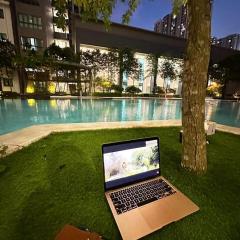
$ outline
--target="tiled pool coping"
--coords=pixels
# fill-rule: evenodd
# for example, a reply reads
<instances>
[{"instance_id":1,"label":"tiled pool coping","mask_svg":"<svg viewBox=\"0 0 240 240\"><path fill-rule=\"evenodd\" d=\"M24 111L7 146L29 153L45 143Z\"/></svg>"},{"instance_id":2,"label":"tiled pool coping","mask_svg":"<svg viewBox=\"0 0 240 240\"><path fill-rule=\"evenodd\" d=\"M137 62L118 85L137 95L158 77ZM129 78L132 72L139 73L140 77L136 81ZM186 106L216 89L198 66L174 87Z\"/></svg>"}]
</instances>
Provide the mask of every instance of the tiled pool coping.
<instances>
[{"instance_id":1,"label":"tiled pool coping","mask_svg":"<svg viewBox=\"0 0 240 240\"><path fill-rule=\"evenodd\" d=\"M44 137L45 137L52 133L57 132L79 131L88 130L110 129L123 128L153 127L181 126L181 120L152 120L150 121L137 121L115 122L107 122L85 123L80 123L58 124L51 124L35 125L19 130L9 133L0 136L0 145L4 145L8 146L7 155L29 145L32 143L37 141ZM216 129L220 131L227 132L235 134L240 135L240 128L232 127L224 125L217 124Z\"/></svg>"}]
</instances>

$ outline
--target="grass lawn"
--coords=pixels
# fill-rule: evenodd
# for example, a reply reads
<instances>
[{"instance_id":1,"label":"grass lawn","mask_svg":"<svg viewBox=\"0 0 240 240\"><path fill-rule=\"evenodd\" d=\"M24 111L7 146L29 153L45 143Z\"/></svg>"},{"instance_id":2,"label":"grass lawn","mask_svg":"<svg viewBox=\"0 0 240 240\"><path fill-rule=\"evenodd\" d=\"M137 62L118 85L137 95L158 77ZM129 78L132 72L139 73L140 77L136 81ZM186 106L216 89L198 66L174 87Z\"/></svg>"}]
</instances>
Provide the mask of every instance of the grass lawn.
<instances>
[{"instance_id":1,"label":"grass lawn","mask_svg":"<svg viewBox=\"0 0 240 240\"><path fill-rule=\"evenodd\" d=\"M101 143L152 136L159 136L161 147L161 159L162 175L189 197L200 207L200 211L182 220L171 224L143 239L159 239L163 240L184 239L219 239L240 239L240 136L218 132L211 138L211 142L208 146L208 173L202 176L198 176L185 170L180 167L181 149L179 142L179 128L150 128L76 132L56 134L51 135L26 148L11 155L0 161L0 240L53 240L56 234L64 224L69 223L78 226L88 227L89 229L100 233L108 239L121 239L119 232L104 197L101 149Z\"/></svg>"}]
</instances>

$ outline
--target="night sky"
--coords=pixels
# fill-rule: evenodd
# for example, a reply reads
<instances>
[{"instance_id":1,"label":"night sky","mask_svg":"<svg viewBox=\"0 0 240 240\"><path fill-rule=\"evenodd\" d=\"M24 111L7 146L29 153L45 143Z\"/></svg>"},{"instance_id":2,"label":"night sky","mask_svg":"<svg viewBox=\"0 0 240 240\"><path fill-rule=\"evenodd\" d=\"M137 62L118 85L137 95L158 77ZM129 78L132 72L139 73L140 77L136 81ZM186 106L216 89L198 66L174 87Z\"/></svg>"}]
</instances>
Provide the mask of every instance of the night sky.
<instances>
[{"instance_id":1,"label":"night sky","mask_svg":"<svg viewBox=\"0 0 240 240\"><path fill-rule=\"evenodd\" d=\"M240 0L214 0L212 18L212 36L221 37L234 33L240 33ZM159 18L163 18L166 14L170 13L172 9L171 0L141 0L140 4L131 19L129 25L145 29L153 30L154 24ZM112 19L113 22L121 22L121 18L122 14L128 7L119 1L119 2L113 12Z\"/></svg>"}]
</instances>

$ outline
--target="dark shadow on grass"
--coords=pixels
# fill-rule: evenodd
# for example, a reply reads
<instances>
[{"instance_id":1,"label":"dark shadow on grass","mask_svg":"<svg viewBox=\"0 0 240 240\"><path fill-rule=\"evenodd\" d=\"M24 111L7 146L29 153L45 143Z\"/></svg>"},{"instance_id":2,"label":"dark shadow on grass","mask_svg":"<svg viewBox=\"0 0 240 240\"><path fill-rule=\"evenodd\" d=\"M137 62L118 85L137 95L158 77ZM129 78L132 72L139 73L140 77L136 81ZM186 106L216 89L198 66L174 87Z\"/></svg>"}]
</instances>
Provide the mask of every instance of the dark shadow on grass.
<instances>
[{"instance_id":1,"label":"dark shadow on grass","mask_svg":"<svg viewBox=\"0 0 240 240\"><path fill-rule=\"evenodd\" d=\"M120 239L118 231L112 217L104 196L102 175L97 172L103 170L98 168L91 162L97 159L88 159L88 156L85 156L84 151L73 145L69 146L64 143L64 154L61 150L63 146L56 146L51 150L47 154L46 160L48 181L45 187L39 188L30 194L23 207L19 223L16 229L18 235L16 239L22 239L26 240L41 239L52 239L64 224L72 224L75 226L84 226L100 233L106 236L112 236L112 239Z\"/></svg>"}]
</instances>

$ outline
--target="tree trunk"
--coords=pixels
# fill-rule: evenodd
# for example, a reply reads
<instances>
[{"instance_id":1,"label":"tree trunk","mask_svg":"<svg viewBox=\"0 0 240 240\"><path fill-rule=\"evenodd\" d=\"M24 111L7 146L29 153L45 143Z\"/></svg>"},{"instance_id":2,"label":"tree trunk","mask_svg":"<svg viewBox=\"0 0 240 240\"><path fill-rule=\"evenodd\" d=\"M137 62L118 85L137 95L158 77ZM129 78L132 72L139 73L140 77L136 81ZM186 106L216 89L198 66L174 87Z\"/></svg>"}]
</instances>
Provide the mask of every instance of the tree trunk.
<instances>
[{"instance_id":1,"label":"tree trunk","mask_svg":"<svg viewBox=\"0 0 240 240\"><path fill-rule=\"evenodd\" d=\"M26 85L27 79L26 81L26 76L24 68L24 66L19 66L17 70L18 70L19 83L20 87L20 94L25 94L27 83Z\"/></svg>"},{"instance_id":2,"label":"tree trunk","mask_svg":"<svg viewBox=\"0 0 240 240\"><path fill-rule=\"evenodd\" d=\"M183 90L183 114L182 118L183 132L183 143L182 166L183 166L198 173L206 172L207 168L206 143L206 139L204 127L205 113L205 107L206 87L208 67L210 55L210 21L211 17L210 6L210 0L188 0L187 6L188 10L188 30L189 32L187 42L187 51L184 63Z\"/></svg>"},{"instance_id":3,"label":"tree trunk","mask_svg":"<svg viewBox=\"0 0 240 240\"><path fill-rule=\"evenodd\" d=\"M158 67L158 56L154 56L155 60L154 58L154 77L153 90L153 94L155 94L157 89L157 81Z\"/></svg>"},{"instance_id":4,"label":"tree trunk","mask_svg":"<svg viewBox=\"0 0 240 240\"><path fill-rule=\"evenodd\" d=\"M121 52L119 54L119 86L122 87L123 83L123 75L124 71L123 66L123 56Z\"/></svg>"},{"instance_id":5,"label":"tree trunk","mask_svg":"<svg viewBox=\"0 0 240 240\"><path fill-rule=\"evenodd\" d=\"M91 97L92 95L92 89L93 79L93 75L91 71L89 73L89 81L90 79L89 84L89 91Z\"/></svg>"},{"instance_id":6,"label":"tree trunk","mask_svg":"<svg viewBox=\"0 0 240 240\"><path fill-rule=\"evenodd\" d=\"M3 89L2 86L2 78L0 76L0 91L1 93Z\"/></svg>"},{"instance_id":7,"label":"tree trunk","mask_svg":"<svg viewBox=\"0 0 240 240\"><path fill-rule=\"evenodd\" d=\"M78 95L79 97L82 91L81 78L81 76L80 69L77 69L77 89Z\"/></svg>"}]
</instances>

